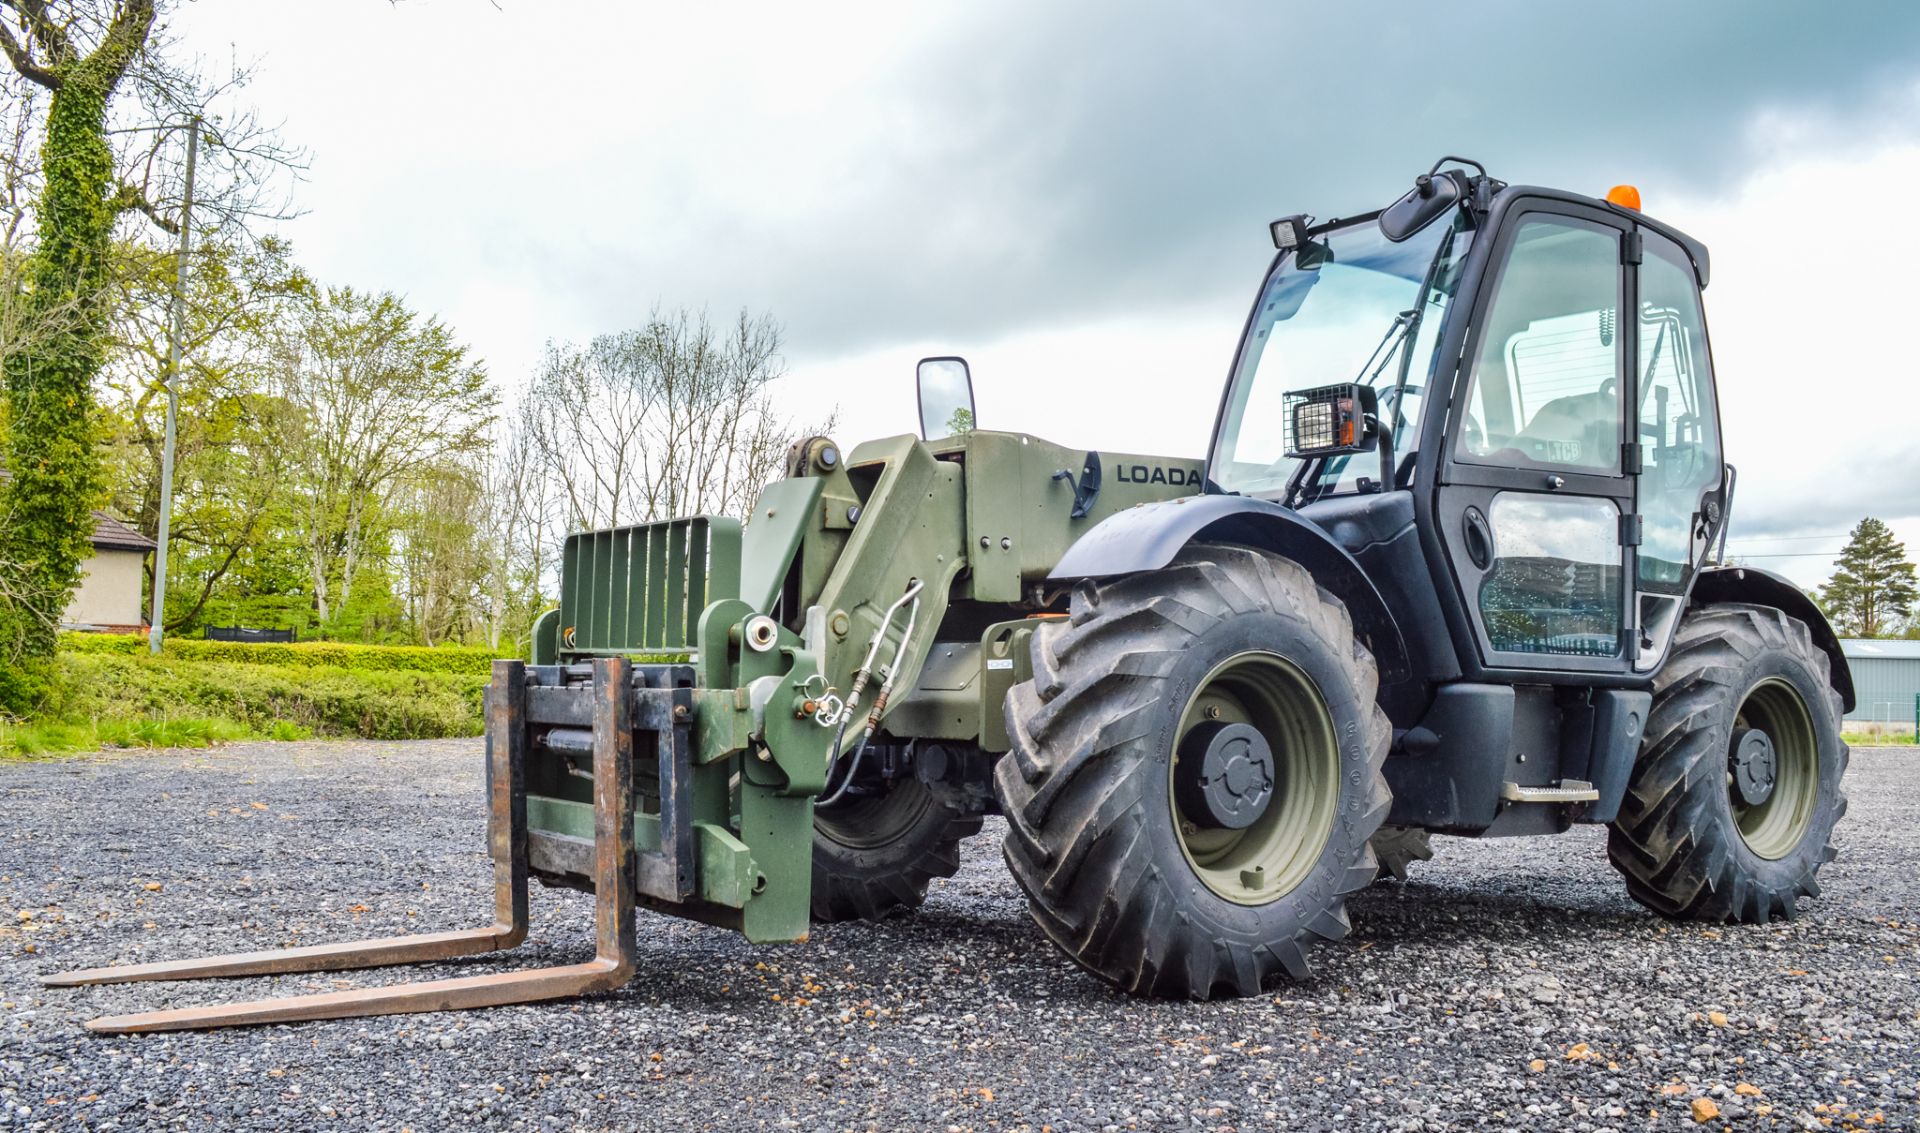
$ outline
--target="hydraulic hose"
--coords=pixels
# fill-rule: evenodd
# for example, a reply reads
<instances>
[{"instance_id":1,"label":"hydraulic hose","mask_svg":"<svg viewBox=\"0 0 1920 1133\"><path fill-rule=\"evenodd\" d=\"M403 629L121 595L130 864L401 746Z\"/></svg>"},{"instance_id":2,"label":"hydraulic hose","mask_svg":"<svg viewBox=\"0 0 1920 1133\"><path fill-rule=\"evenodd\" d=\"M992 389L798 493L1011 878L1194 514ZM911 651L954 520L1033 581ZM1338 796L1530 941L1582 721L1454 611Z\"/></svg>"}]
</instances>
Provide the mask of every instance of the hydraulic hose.
<instances>
[{"instance_id":1,"label":"hydraulic hose","mask_svg":"<svg viewBox=\"0 0 1920 1133\"><path fill-rule=\"evenodd\" d=\"M911 581L905 592L888 608L870 646L867 657L855 679L830 751L830 758L836 762L848 720L853 715L859 696L871 674L871 668L899 607L910 603L908 617L892 662L888 667L869 714L858 745L848 761L845 773L837 787L824 797L816 801L816 807L831 807L846 795L857 775L866 750L888 702L894 681L904 661L917 621L920 594L923 584L916 579Z\"/></svg>"}]
</instances>

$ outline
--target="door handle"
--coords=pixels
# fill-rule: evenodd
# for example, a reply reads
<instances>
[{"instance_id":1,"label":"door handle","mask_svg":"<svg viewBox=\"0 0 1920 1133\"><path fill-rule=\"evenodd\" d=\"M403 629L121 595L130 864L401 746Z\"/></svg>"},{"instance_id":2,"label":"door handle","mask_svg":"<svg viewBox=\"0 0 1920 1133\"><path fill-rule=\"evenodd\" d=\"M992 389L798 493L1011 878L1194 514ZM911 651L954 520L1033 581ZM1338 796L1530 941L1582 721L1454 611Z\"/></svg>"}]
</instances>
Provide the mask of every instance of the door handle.
<instances>
[{"instance_id":1,"label":"door handle","mask_svg":"<svg viewBox=\"0 0 1920 1133\"><path fill-rule=\"evenodd\" d=\"M1489 569L1493 559L1493 541L1490 526L1484 513L1477 507L1469 506L1463 514L1464 544L1468 559L1481 571Z\"/></svg>"}]
</instances>

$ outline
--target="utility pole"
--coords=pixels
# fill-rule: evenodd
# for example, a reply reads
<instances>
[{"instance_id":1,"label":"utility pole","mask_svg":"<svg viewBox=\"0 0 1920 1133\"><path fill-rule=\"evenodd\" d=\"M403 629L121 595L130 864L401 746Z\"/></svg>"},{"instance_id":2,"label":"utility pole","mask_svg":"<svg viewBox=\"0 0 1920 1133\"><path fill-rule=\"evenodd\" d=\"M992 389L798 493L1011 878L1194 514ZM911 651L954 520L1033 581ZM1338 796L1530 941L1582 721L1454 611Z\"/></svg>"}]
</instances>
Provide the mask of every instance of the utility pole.
<instances>
[{"instance_id":1,"label":"utility pole","mask_svg":"<svg viewBox=\"0 0 1920 1133\"><path fill-rule=\"evenodd\" d=\"M157 657L162 648L177 412L181 357L181 342L184 332L186 287L188 276L196 158L201 119L196 115L189 122L184 195L179 232L176 273L172 297L166 408L157 541L151 607L150 652Z\"/></svg>"}]
</instances>

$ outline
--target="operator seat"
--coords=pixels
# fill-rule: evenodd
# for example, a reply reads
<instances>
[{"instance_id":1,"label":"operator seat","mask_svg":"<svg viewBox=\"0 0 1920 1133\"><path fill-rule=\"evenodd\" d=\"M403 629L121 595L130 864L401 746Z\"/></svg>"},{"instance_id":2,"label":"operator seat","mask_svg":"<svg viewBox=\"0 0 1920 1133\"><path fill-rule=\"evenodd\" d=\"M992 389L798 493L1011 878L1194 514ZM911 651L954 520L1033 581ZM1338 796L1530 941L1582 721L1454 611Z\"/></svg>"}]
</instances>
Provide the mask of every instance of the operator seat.
<instances>
[{"instance_id":1,"label":"operator seat","mask_svg":"<svg viewBox=\"0 0 1920 1133\"><path fill-rule=\"evenodd\" d=\"M1545 404L1509 443L1509 451L1537 463L1567 464L1595 468L1611 467L1618 454L1618 399L1610 381L1608 387L1592 393L1563 396Z\"/></svg>"}]
</instances>

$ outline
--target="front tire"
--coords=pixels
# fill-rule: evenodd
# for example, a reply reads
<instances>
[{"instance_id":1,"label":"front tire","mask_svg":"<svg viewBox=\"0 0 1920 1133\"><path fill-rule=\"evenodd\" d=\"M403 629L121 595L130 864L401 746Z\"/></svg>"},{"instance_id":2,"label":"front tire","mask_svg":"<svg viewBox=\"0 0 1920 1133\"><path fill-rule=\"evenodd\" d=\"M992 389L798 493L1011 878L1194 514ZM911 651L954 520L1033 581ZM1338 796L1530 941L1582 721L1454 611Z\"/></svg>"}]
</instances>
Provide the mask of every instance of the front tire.
<instances>
[{"instance_id":1,"label":"front tire","mask_svg":"<svg viewBox=\"0 0 1920 1133\"><path fill-rule=\"evenodd\" d=\"M817 922L830 923L858 919L872 921L922 905L932 878L953 876L959 868L959 842L981 830L982 818L938 790L916 780L903 779L882 795L850 798L834 807L815 809L810 917Z\"/></svg>"},{"instance_id":2,"label":"front tire","mask_svg":"<svg viewBox=\"0 0 1920 1133\"><path fill-rule=\"evenodd\" d=\"M1829 657L1814 644L1807 625L1772 607L1719 603L1692 611L1679 627L1670 655L1655 681L1655 695L1640 754L1608 842L1609 856L1637 901L1668 917L1700 920L1757 923L1796 916L1798 897L1818 895L1817 870L1836 855L1830 834L1848 805L1839 785L1850 755L1840 736L1841 700L1829 681Z\"/></svg>"},{"instance_id":3,"label":"front tire","mask_svg":"<svg viewBox=\"0 0 1920 1133\"><path fill-rule=\"evenodd\" d=\"M1132 993L1197 999L1254 994L1279 975L1306 978L1310 946L1346 935L1345 897L1373 882L1377 866L1369 842L1391 802L1381 771L1392 730L1375 702L1378 679L1372 656L1356 639L1345 607L1294 562L1243 548L1197 544L1163 570L1075 587L1069 620L1042 625L1033 636L1034 679L1014 687L1005 707L1013 749L996 767L995 788L1008 822L1004 853L1038 926L1063 951L1099 978ZM1214 761L1228 750L1266 752L1226 775Z\"/></svg>"}]
</instances>

